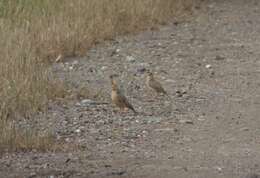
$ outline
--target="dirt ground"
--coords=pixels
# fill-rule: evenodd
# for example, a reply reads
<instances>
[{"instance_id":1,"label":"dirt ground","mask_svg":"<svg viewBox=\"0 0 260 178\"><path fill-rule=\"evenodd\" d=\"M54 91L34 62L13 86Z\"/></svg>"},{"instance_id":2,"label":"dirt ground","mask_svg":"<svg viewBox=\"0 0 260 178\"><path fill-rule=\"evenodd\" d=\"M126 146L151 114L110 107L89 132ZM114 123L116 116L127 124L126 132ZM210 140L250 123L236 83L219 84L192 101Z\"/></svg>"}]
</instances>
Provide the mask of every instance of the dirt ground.
<instances>
[{"instance_id":1,"label":"dirt ground","mask_svg":"<svg viewBox=\"0 0 260 178\"><path fill-rule=\"evenodd\" d=\"M58 139L64 139L71 147L69 151L52 153L40 153L34 152L26 153L6 154L0 160L0 177L7 178L12 177L23 178L46 177L51 178L62 177L77 178L115 178L119 177L126 178L134 177L139 178L253 178L260 177L260 45L260 2L256 0L223 0L215 1L211 0L207 6L200 9L196 13L196 18L187 22L175 22L156 31L148 31L135 36L122 37L98 46L90 50L85 57L73 59L53 65L54 72L71 87L73 95L79 95L81 87L82 96L77 99L67 99L59 103L51 103L47 114L43 117L34 120L38 128L43 130L47 128L53 130ZM131 112L121 113L110 103L110 93L111 89L108 76L115 73L120 74L119 80L127 97L140 114L136 115ZM156 78L161 80L170 97L158 96L144 85L145 77L143 71L147 69L154 71ZM94 93L98 94L95 99L86 97Z\"/></svg>"}]
</instances>

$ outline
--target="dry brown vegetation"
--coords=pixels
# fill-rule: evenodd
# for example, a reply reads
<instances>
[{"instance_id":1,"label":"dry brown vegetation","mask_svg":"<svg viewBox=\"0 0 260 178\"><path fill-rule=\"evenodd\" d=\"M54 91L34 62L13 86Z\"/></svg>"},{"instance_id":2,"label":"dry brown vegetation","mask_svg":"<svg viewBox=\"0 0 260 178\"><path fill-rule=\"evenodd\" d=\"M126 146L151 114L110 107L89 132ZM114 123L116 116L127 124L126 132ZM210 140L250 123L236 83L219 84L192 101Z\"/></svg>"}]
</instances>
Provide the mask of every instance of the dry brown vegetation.
<instances>
[{"instance_id":1,"label":"dry brown vegetation","mask_svg":"<svg viewBox=\"0 0 260 178\"><path fill-rule=\"evenodd\" d=\"M87 48L100 41L113 38L115 36L139 31L157 24L162 24L166 22L175 15L180 14L190 9L193 0L100 0L96 1L90 0L79 0L75 1L65 0L45 0L41 1L29 0L13 0L11 1L0 1L0 8L0 97L1 101L0 106L0 120L5 121L19 117L29 116L43 108L46 104L49 98L53 96L53 90L57 87L52 87L51 74L47 69L45 61L51 61L60 54L64 56L73 55L81 55L85 53ZM1 123L0 141L1 145L12 145L8 148L29 148L34 146L36 148L41 147L42 141L47 146L46 141L44 137L31 137L30 139L37 140L29 143L19 135L21 133L15 133L15 137L11 136L17 131L14 129L8 129L8 123L3 124ZM47 139L51 144L53 139ZM17 144L22 146L13 146Z\"/></svg>"},{"instance_id":2,"label":"dry brown vegetation","mask_svg":"<svg viewBox=\"0 0 260 178\"><path fill-rule=\"evenodd\" d=\"M41 134L34 129L33 128L21 129L23 128L18 128L13 122L0 120L0 156L2 152L19 151L30 151L34 150L43 151L49 151L47 150L54 151L57 146L54 138L53 135L49 134L50 133L45 134Z\"/></svg>"}]
</instances>

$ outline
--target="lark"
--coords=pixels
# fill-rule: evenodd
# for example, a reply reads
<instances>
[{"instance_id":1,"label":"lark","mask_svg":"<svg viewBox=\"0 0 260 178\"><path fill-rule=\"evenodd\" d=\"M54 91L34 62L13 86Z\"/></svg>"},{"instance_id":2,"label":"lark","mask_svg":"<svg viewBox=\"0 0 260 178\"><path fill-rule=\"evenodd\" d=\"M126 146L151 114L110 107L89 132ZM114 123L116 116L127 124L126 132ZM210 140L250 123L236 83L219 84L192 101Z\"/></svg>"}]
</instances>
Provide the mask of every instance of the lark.
<instances>
[{"instance_id":1,"label":"lark","mask_svg":"<svg viewBox=\"0 0 260 178\"><path fill-rule=\"evenodd\" d=\"M154 90L157 94L161 94L168 95L167 93L162 86L160 82L155 79L153 73L149 71L147 71L147 74L146 85Z\"/></svg>"},{"instance_id":2,"label":"lark","mask_svg":"<svg viewBox=\"0 0 260 178\"><path fill-rule=\"evenodd\" d=\"M112 88L111 97L113 105L114 104L122 110L126 111L126 110L130 109L135 113L137 113L133 106L131 105L120 89L118 88L116 80L114 79L115 75L112 75L110 76Z\"/></svg>"}]
</instances>

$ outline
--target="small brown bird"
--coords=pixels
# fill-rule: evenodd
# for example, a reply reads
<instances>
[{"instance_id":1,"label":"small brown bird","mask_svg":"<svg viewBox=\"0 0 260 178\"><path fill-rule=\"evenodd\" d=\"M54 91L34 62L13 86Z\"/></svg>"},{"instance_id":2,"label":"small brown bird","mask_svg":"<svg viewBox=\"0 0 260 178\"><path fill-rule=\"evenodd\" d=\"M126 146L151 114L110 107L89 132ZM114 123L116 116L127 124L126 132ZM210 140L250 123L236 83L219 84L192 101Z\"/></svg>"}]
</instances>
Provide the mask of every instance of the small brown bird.
<instances>
[{"instance_id":1,"label":"small brown bird","mask_svg":"<svg viewBox=\"0 0 260 178\"><path fill-rule=\"evenodd\" d=\"M135 113L137 113L133 107L128 101L127 99L119 89L116 82L114 78L115 76L116 75L111 75L110 77L111 81L112 89L111 95L112 103L119 107L121 111L122 110L126 110L130 109Z\"/></svg>"},{"instance_id":2,"label":"small brown bird","mask_svg":"<svg viewBox=\"0 0 260 178\"><path fill-rule=\"evenodd\" d=\"M159 81L155 80L155 79L152 72L148 71L147 72L147 77L146 82L147 86L151 88L157 92L159 94L169 95L167 93L162 86Z\"/></svg>"}]
</instances>

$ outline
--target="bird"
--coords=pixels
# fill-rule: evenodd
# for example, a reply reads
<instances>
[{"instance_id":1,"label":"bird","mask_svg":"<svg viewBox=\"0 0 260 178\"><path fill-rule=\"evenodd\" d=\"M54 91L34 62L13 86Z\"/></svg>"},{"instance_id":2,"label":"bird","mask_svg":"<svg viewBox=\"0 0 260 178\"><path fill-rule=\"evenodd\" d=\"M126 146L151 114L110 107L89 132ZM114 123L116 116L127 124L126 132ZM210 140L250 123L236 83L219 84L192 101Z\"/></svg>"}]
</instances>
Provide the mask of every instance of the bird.
<instances>
[{"instance_id":1,"label":"bird","mask_svg":"<svg viewBox=\"0 0 260 178\"><path fill-rule=\"evenodd\" d=\"M126 110L130 109L135 113L137 113L133 106L129 102L120 89L118 88L116 80L113 78L117 76L115 75L110 75L110 77L112 88L111 95L112 103L116 105L116 106L120 108L120 110Z\"/></svg>"},{"instance_id":2,"label":"bird","mask_svg":"<svg viewBox=\"0 0 260 178\"><path fill-rule=\"evenodd\" d=\"M155 79L153 73L151 71L147 70L147 72L146 85L154 90L157 94L161 94L168 95L164 88L162 86L160 82Z\"/></svg>"}]
</instances>

